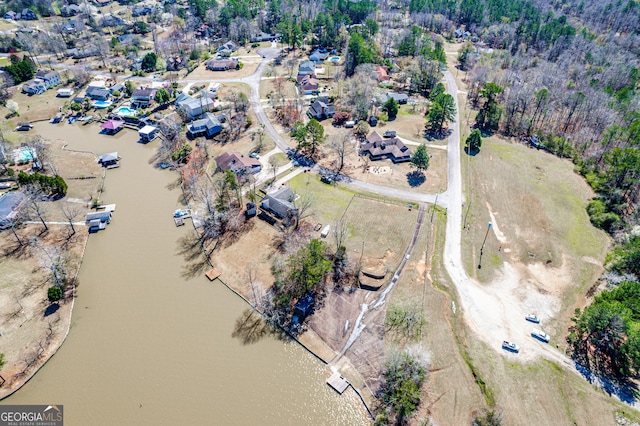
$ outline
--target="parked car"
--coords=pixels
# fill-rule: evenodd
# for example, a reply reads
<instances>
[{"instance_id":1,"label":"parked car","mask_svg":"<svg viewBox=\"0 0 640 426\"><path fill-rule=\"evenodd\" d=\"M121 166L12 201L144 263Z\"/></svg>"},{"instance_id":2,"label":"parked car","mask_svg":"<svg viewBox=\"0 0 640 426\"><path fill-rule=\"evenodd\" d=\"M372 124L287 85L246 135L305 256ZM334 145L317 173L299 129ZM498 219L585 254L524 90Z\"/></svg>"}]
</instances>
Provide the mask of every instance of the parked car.
<instances>
[{"instance_id":1,"label":"parked car","mask_svg":"<svg viewBox=\"0 0 640 426\"><path fill-rule=\"evenodd\" d=\"M249 157L256 159L259 159L260 157L260 155L256 152L251 152L249 155Z\"/></svg>"},{"instance_id":2,"label":"parked car","mask_svg":"<svg viewBox=\"0 0 640 426\"><path fill-rule=\"evenodd\" d=\"M541 330L537 329L534 328L531 333L532 336L537 339L546 343L548 343L550 339L550 336Z\"/></svg>"},{"instance_id":3,"label":"parked car","mask_svg":"<svg viewBox=\"0 0 640 426\"><path fill-rule=\"evenodd\" d=\"M514 343L507 341L503 341L502 344L502 348L511 352L518 353L520 349L518 345Z\"/></svg>"},{"instance_id":4,"label":"parked car","mask_svg":"<svg viewBox=\"0 0 640 426\"><path fill-rule=\"evenodd\" d=\"M526 315L525 319L530 322L537 323L535 324L540 323L540 319L534 314L530 314Z\"/></svg>"},{"instance_id":5,"label":"parked car","mask_svg":"<svg viewBox=\"0 0 640 426\"><path fill-rule=\"evenodd\" d=\"M322 175L320 181L326 184L330 184L334 181L333 180L330 176L324 175Z\"/></svg>"}]
</instances>

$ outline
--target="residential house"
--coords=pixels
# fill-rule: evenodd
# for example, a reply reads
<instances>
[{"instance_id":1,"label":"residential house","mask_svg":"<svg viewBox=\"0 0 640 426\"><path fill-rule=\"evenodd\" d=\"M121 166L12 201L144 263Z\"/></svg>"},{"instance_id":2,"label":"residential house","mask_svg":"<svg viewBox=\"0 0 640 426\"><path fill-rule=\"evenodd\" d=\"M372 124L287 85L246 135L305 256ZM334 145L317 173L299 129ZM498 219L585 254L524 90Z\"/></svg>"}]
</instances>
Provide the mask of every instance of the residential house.
<instances>
[{"instance_id":1,"label":"residential house","mask_svg":"<svg viewBox=\"0 0 640 426\"><path fill-rule=\"evenodd\" d=\"M22 85L22 92L32 95L37 94L41 94L45 92L48 88L46 83L42 80L38 79L34 79L27 82Z\"/></svg>"},{"instance_id":2,"label":"residential house","mask_svg":"<svg viewBox=\"0 0 640 426\"><path fill-rule=\"evenodd\" d=\"M377 65L375 66L374 77L379 82L384 81L388 81L392 78L388 75L388 67L384 66Z\"/></svg>"},{"instance_id":3,"label":"residential house","mask_svg":"<svg viewBox=\"0 0 640 426\"><path fill-rule=\"evenodd\" d=\"M319 87L319 81L314 74L308 74L302 76L298 74L298 85L303 93L306 95L317 94Z\"/></svg>"},{"instance_id":4,"label":"residential house","mask_svg":"<svg viewBox=\"0 0 640 426\"><path fill-rule=\"evenodd\" d=\"M126 44L128 45L133 43L137 36L138 35L132 34L124 34L117 37L118 42L122 44Z\"/></svg>"},{"instance_id":5,"label":"residential house","mask_svg":"<svg viewBox=\"0 0 640 426\"><path fill-rule=\"evenodd\" d=\"M269 41L273 42L274 41L282 36L281 34L277 33L271 33L273 34L261 32L260 33L252 34L250 36L250 42L253 43Z\"/></svg>"},{"instance_id":6,"label":"residential house","mask_svg":"<svg viewBox=\"0 0 640 426\"><path fill-rule=\"evenodd\" d=\"M182 102L178 105L184 112L188 119L193 119L201 115L206 112L213 110L215 100L207 96L202 96L198 98L194 98L190 97L190 99Z\"/></svg>"},{"instance_id":7,"label":"residential house","mask_svg":"<svg viewBox=\"0 0 640 426\"><path fill-rule=\"evenodd\" d=\"M16 191L12 191L0 196L0 230L10 226L16 217L21 206L27 201L26 197L23 193Z\"/></svg>"},{"instance_id":8,"label":"residential house","mask_svg":"<svg viewBox=\"0 0 640 426\"><path fill-rule=\"evenodd\" d=\"M226 120L226 118L223 114L217 115L206 112L201 119L191 122L187 127L187 135L189 138L193 138L201 136L212 137L222 132L223 124Z\"/></svg>"},{"instance_id":9,"label":"residential house","mask_svg":"<svg viewBox=\"0 0 640 426\"><path fill-rule=\"evenodd\" d=\"M108 89L111 95L116 91L121 93L124 91L125 87L123 83L118 83L111 86Z\"/></svg>"},{"instance_id":10,"label":"residential house","mask_svg":"<svg viewBox=\"0 0 640 426\"><path fill-rule=\"evenodd\" d=\"M149 6L143 6L145 5L141 6L134 6L132 10L132 17L136 17L149 15L155 11L155 8L153 8Z\"/></svg>"},{"instance_id":11,"label":"residential house","mask_svg":"<svg viewBox=\"0 0 640 426\"><path fill-rule=\"evenodd\" d=\"M261 200L261 208L268 213L284 221L288 224L292 222L296 215L298 210L294 203L295 195L288 187L284 187L276 191L268 194Z\"/></svg>"},{"instance_id":12,"label":"residential house","mask_svg":"<svg viewBox=\"0 0 640 426\"><path fill-rule=\"evenodd\" d=\"M235 43L231 41L228 41L225 43L217 49L217 53L221 56L229 56L234 52L236 51L238 47Z\"/></svg>"},{"instance_id":13,"label":"residential house","mask_svg":"<svg viewBox=\"0 0 640 426\"><path fill-rule=\"evenodd\" d=\"M310 60L316 63L325 61L329 55L326 50L321 48L316 50L312 52L310 56Z\"/></svg>"},{"instance_id":14,"label":"residential house","mask_svg":"<svg viewBox=\"0 0 640 426\"><path fill-rule=\"evenodd\" d=\"M402 94L390 92L388 92L384 95L385 99L383 100L387 101L392 98L399 104L407 104L408 100L408 96L406 94Z\"/></svg>"},{"instance_id":15,"label":"residential house","mask_svg":"<svg viewBox=\"0 0 640 426\"><path fill-rule=\"evenodd\" d=\"M100 86L88 86L85 92L85 96L93 100L101 100L103 101L108 99L110 95L109 90L104 87Z\"/></svg>"},{"instance_id":16,"label":"residential house","mask_svg":"<svg viewBox=\"0 0 640 426\"><path fill-rule=\"evenodd\" d=\"M89 46L78 48L67 49L64 56L70 57L74 59L82 59L87 58L93 56L99 56L99 50L95 47Z\"/></svg>"},{"instance_id":17,"label":"residential house","mask_svg":"<svg viewBox=\"0 0 640 426\"><path fill-rule=\"evenodd\" d=\"M64 17L69 17L77 15L83 12L82 11L80 7L80 6L73 4L69 4L71 5L64 5L61 9L61 15Z\"/></svg>"},{"instance_id":18,"label":"residential house","mask_svg":"<svg viewBox=\"0 0 640 426\"><path fill-rule=\"evenodd\" d=\"M230 59L212 59L207 61L206 65L209 70L215 71L219 71L236 70L239 68L239 64L237 58L232 58Z\"/></svg>"},{"instance_id":19,"label":"residential house","mask_svg":"<svg viewBox=\"0 0 640 426\"><path fill-rule=\"evenodd\" d=\"M239 152L225 152L216 158L216 163L219 170L224 171L230 170L237 175L248 174L254 174L261 171L261 164L259 160L244 155Z\"/></svg>"},{"instance_id":20,"label":"residential house","mask_svg":"<svg viewBox=\"0 0 640 426\"><path fill-rule=\"evenodd\" d=\"M86 27L82 21L77 19L74 19L59 23L54 24L57 31L63 32L67 34L78 34L85 30Z\"/></svg>"},{"instance_id":21,"label":"residential house","mask_svg":"<svg viewBox=\"0 0 640 426\"><path fill-rule=\"evenodd\" d=\"M13 11L10 11L6 13L5 12L4 19L19 20L21 15Z\"/></svg>"},{"instance_id":22,"label":"residential house","mask_svg":"<svg viewBox=\"0 0 640 426\"><path fill-rule=\"evenodd\" d=\"M47 87L47 89L56 86L60 83L60 75L57 71L49 70L39 70L36 74L36 78L44 81Z\"/></svg>"},{"instance_id":23,"label":"residential house","mask_svg":"<svg viewBox=\"0 0 640 426\"><path fill-rule=\"evenodd\" d=\"M115 16L111 14L105 14L100 21L100 25L104 27L114 27L118 26L123 25L123 20L119 17ZM101 0L96 0L99 1Z\"/></svg>"},{"instance_id":24,"label":"residential house","mask_svg":"<svg viewBox=\"0 0 640 426\"><path fill-rule=\"evenodd\" d=\"M314 118L318 120L322 120L326 118L331 118L335 114L336 110L333 104L330 103L328 97L324 96L322 97L318 97L314 103L309 107L307 114L310 118Z\"/></svg>"},{"instance_id":25,"label":"residential house","mask_svg":"<svg viewBox=\"0 0 640 426\"><path fill-rule=\"evenodd\" d=\"M396 163L409 161L411 157L411 152L408 148L398 137L388 138L384 138L374 130L367 138L367 140L361 147L360 151L362 155L369 155L371 160L389 159Z\"/></svg>"},{"instance_id":26,"label":"residential house","mask_svg":"<svg viewBox=\"0 0 640 426\"><path fill-rule=\"evenodd\" d=\"M299 66L298 73L298 75L302 75L313 74L315 73L315 62L311 61L302 61Z\"/></svg>"},{"instance_id":27,"label":"residential house","mask_svg":"<svg viewBox=\"0 0 640 426\"><path fill-rule=\"evenodd\" d=\"M135 89L132 94L132 97L134 108L145 108L149 106L154 100L158 89L141 87L142 88Z\"/></svg>"},{"instance_id":28,"label":"residential house","mask_svg":"<svg viewBox=\"0 0 640 426\"><path fill-rule=\"evenodd\" d=\"M25 20L36 20L38 19L36 14L33 10L25 8L25 9L22 10L20 19Z\"/></svg>"}]
</instances>

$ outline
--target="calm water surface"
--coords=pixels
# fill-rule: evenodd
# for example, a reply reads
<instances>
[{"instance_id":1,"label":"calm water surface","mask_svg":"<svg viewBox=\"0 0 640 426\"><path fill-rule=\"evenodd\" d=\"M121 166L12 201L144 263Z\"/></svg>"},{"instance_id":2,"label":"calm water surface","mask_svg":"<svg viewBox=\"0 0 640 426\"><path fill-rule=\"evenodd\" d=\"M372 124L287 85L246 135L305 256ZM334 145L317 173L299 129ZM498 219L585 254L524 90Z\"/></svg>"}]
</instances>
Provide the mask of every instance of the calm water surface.
<instances>
[{"instance_id":1,"label":"calm water surface","mask_svg":"<svg viewBox=\"0 0 640 426\"><path fill-rule=\"evenodd\" d=\"M340 397L324 383L328 373L324 366L299 346L267 338L253 345L244 345L231 336L236 320L247 306L221 284L211 283L202 275L189 279L183 277L185 261L178 253L180 238L189 232L189 226L175 228L171 214L179 206L180 191L167 189L177 179L173 172L154 169L148 162L156 147L156 142L145 146L136 143L138 134L127 130L114 137L98 135L98 126L57 125L39 123L34 129L49 139L64 139L70 149L88 150L100 154L117 150L122 158L121 168L108 171L102 202L118 204L113 220L106 230L91 236L79 277L79 285L70 334L61 349L25 387L4 402L16 404L64 404L66 425L188 425L192 424L283 425L346 425L367 423L361 406L352 390Z\"/></svg>"}]
</instances>

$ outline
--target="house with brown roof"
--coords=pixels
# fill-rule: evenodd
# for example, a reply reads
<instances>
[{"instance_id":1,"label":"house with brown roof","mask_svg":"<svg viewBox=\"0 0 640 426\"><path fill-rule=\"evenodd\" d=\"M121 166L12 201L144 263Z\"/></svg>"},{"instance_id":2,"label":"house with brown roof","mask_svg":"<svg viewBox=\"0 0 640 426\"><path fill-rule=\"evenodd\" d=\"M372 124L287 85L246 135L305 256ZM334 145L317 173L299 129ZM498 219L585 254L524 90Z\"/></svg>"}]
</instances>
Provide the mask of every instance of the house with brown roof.
<instances>
[{"instance_id":1,"label":"house with brown roof","mask_svg":"<svg viewBox=\"0 0 640 426\"><path fill-rule=\"evenodd\" d=\"M298 75L297 79L297 83L300 88L304 94L308 95L315 94L318 92L319 85L319 81L315 74L310 74L306 75Z\"/></svg>"},{"instance_id":2,"label":"house with brown roof","mask_svg":"<svg viewBox=\"0 0 640 426\"><path fill-rule=\"evenodd\" d=\"M245 156L239 152L225 152L216 158L216 163L219 170L224 171L229 170L238 175L246 174L253 174L261 171L261 164L259 160L246 156Z\"/></svg>"},{"instance_id":3,"label":"house with brown roof","mask_svg":"<svg viewBox=\"0 0 640 426\"><path fill-rule=\"evenodd\" d=\"M212 59L207 62L206 65L208 69L214 71L218 71L237 70L239 67L238 58L232 58L230 59Z\"/></svg>"},{"instance_id":4,"label":"house with brown roof","mask_svg":"<svg viewBox=\"0 0 640 426\"><path fill-rule=\"evenodd\" d=\"M408 161L411 159L411 152L407 146L397 137L389 138L384 138L375 131L373 131L367 138L366 142L362 144L360 151L362 155L369 155L371 160L374 161L384 159L389 159L396 163Z\"/></svg>"},{"instance_id":5,"label":"house with brown roof","mask_svg":"<svg viewBox=\"0 0 640 426\"><path fill-rule=\"evenodd\" d=\"M376 65L375 67L374 76L377 80L378 81L388 81L392 78L388 75L388 67L384 66Z\"/></svg>"}]
</instances>

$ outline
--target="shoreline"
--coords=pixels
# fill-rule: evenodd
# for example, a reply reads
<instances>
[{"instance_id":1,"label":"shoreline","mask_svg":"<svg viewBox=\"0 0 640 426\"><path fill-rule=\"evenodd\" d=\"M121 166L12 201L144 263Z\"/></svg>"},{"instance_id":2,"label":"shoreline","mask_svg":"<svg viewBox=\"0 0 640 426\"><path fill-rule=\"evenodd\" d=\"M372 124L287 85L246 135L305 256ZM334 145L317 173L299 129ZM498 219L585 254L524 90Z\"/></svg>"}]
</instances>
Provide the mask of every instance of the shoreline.
<instances>
[{"instance_id":1,"label":"shoreline","mask_svg":"<svg viewBox=\"0 0 640 426\"><path fill-rule=\"evenodd\" d=\"M64 335L58 340L53 341L44 352L40 359L32 368L31 372L22 380L14 382L17 383L8 388L0 387L0 391L6 390L7 393L0 394L0 401L7 399L18 391L28 383L48 362L58 352L65 342L70 333L76 296L76 285L78 276L83 263L90 235L87 230L77 268L74 275L72 282L65 291L65 303L70 298L71 305L68 309L68 314L60 317L66 321L63 329ZM102 194L106 180L106 168L103 173L102 180L99 191L99 199ZM66 150L67 143L65 142L60 150L73 152L90 153L95 156L95 152L72 150ZM6 382L10 381L11 379L5 378ZM53 142L48 139L48 143Z\"/></svg>"}]
</instances>

